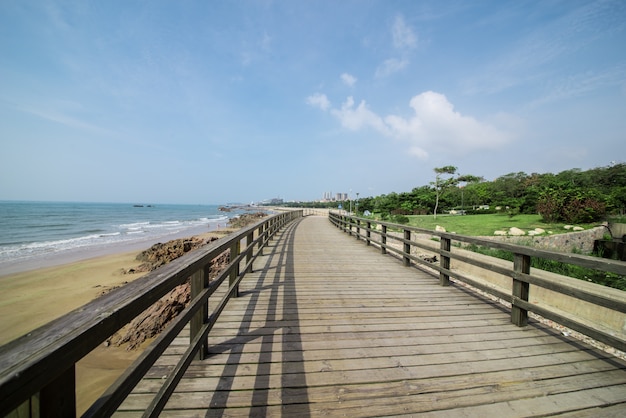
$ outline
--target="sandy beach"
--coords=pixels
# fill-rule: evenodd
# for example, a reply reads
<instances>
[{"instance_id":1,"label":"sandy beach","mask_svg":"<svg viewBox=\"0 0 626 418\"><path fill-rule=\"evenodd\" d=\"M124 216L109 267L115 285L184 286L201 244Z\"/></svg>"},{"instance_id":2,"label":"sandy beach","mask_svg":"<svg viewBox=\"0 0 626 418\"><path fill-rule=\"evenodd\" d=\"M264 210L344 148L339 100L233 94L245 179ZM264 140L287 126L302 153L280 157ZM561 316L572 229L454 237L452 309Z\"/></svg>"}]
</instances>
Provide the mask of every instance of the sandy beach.
<instances>
[{"instance_id":1,"label":"sandy beach","mask_svg":"<svg viewBox=\"0 0 626 418\"><path fill-rule=\"evenodd\" d=\"M135 258L139 251L87 259L65 265L34 270L0 277L0 336L0 344L4 344L29 332L97 298L104 290L141 277L141 274L133 275L123 275L122 269L139 265ZM128 351L123 347L99 347L77 364L77 391L78 413L84 412L97 398L123 371L140 353L140 350Z\"/></svg>"},{"instance_id":2,"label":"sandy beach","mask_svg":"<svg viewBox=\"0 0 626 418\"><path fill-rule=\"evenodd\" d=\"M7 275L0 277L0 346L29 332L97 298L103 291L135 280L144 274L124 274L122 270L137 267L140 263L135 258L140 251L124 252L123 253L90 258L66 264ZM141 352L141 350L128 351L123 347L108 347L100 346L77 364L77 392L78 414L84 412L97 398L128 366ZM232 232L231 228L199 235L204 238L211 236L220 236Z\"/></svg>"}]
</instances>

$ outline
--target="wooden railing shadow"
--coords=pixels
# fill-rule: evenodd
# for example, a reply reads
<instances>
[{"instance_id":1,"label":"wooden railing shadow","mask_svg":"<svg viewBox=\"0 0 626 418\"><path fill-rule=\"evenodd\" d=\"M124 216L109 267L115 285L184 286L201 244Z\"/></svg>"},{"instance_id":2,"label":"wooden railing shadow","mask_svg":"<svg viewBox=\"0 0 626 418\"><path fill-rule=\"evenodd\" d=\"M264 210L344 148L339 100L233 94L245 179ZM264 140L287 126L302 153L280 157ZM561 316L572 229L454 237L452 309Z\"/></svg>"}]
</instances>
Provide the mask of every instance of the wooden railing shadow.
<instances>
[{"instance_id":1,"label":"wooden railing shadow","mask_svg":"<svg viewBox=\"0 0 626 418\"><path fill-rule=\"evenodd\" d=\"M294 280L294 248L296 228L300 218L279 232L275 238L265 251L266 260L264 266L258 266L259 273L256 283L245 283L246 290L241 291L240 296L250 297L244 314L250 318L255 317L255 321L264 320L267 326L252 329L244 320L237 333L237 336L220 344L210 345L209 355L219 353L230 352L226 365L220 377L219 389L214 392L210 402L211 408L211 416L222 416L226 407L243 351L245 343L260 339L260 352L255 373L255 381L251 404L255 416L266 416L269 402L269 391L272 366L277 364L272 361L272 354L279 350L282 354L280 365L282 369L280 390L282 399L288 398L288 391L306 388L305 374L303 366L302 345L299 328L291 325L288 330L275 324L285 321L298 323L298 308ZM286 416L310 417L307 405L306 390L299 392L300 401L293 412L290 404L283 405L282 413ZM266 312L263 318L259 318L259 299L268 299ZM278 303L282 296L282 307ZM269 296L262 295L269 292ZM275 335L280 332L281 336Z\"/></svg>"}]
</instances>

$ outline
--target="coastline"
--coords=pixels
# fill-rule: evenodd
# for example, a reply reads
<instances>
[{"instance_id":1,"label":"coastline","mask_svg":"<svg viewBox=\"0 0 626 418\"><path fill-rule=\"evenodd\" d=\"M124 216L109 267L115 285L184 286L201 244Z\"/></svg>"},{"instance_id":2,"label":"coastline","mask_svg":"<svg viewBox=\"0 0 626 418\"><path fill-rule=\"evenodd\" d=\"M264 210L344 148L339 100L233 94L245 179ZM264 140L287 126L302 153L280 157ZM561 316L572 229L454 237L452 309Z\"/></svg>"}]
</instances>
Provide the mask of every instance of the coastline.
<instances>
[{"instance_id":1,"label":"coastline","mask_svg":"<svg viewBox=\"0 0 626 418\"><path fill-rule=\"evenodd\" d=\"M209 228L205 225L187 229L156 237L147 237L146 239L127 242L108 244L95 247L77 248L61 251L33 259L19 260L0 264L0 281L6 276L37 270L45 269L50 267L61 266L99 257L118 255L124 253L136 252L137 253L146 249L158 242L166 242L170 240L195 236L199 236L210 235L229 228L220 228L220 224L209 224ZM226 220L223 224L227 224Z\"/></svg>"},{"instance_id":2,"label":"coastline","mask_svg":"<svg viewBox=\"0 0 626 418\"><path fill-rule=\"evenodd\" d=\"M63 264L34 268L30 264L26 270L0 276L0 315L3 319L0 323L0 345L3 345L95 299L104 291L113 287L121 286L141 277L147 273L124 274L122 270L137 267L141 262L134 259L140 252L148 248L155 242L133 243L132 249L122 246L91 251L80 251L72 255L75 259L62 257L56 262ZM109 347L99 346L76 365L77 387L77 413L81 415L120 374L141 354L142 349L127 351L125 347ZM173 239L194 236L204 238L229 234L238 228L228 227L191 235L188 230L183 236L169 236L158 241L163 242Z\"/></svg>"}]
</instances>

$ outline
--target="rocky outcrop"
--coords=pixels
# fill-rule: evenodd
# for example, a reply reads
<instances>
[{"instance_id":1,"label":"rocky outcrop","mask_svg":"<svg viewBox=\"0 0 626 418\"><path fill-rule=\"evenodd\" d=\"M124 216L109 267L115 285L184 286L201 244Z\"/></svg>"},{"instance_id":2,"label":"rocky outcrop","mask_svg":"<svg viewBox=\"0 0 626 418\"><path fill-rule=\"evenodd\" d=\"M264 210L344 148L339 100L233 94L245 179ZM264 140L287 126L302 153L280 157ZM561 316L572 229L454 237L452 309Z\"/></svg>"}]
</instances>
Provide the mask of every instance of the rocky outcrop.
<instances>
[{"instance_id":1,"label":"rocky outcrop","mask_svg":"<svg viewBox=\"0 0 626 418\"><path fill-rule=\"evenodd\" d=\"M105 344L120 346L126 343L128 351L138 348L144 341L157 335L187 306L190 300L190 285L189 281L176 287L137 317L129 324L109 339ZM218 238L212 238L205 240L195 237L187 239L180 239L154 245L149 249L139 254L136 259L145 262L135 269L128 269L127 274L141 271L151 271L191 251L211 242ZM230 255L228 250L215 259L211 265L210 280L214 279L229 263Z\"/></svg>"},{"instance_id":2,"label":"rocky outcrop","mask_svg":"<svg viewBox=\"0 0 626 418\"><path fill-rule=\"evenodd\" d=\"M234 228L242 228L263 218L268 215L264 212L255 212L251 213L246 213L241 215L237 217L231 218L229 221L229 225Z\"/></svg>"},{"instance_id":3,"label":"rocky outcrop","mask_svg":"<svg viewBox=\"0 0 626 418\"><path fill-rule=\"evenodd\" d=\"M178 286L137 317L129 324L109 339L106 343L119 346L127 343L127 349L131 350L139 347L144 341L157 335L187 306L190 300L190 282ZM219 238L213 237L206 240L196 237L173 240L166 243L159 243L142 252L137 256L137 260L143 262L140 266L123 271L128 274L152 271L163 265L168 263L191 251L201 247ZM246 213L230 220L230 226L234 228L241 228L266 216L264 212ZM210 272L210 281L218 276L230 262L230 254L227 250L212 262Z\"/></svg>"},{"instance_id":4,"label":"rocky outcrop","mask_svg":"<svg viewBox=\"0 0 626 418\"><path fill-rule=\"evenodd\" d=\"M122 333L117 333L110 338L106 343L118 346L128 343L127 350L132 350L137 348L146 340L159 334L171 320L175 318L186 306L190 299L190 286L188 282L175 288L132 321L128 326L124 328Z\"/></svg>"},{"instance_id":5,"label":"rocky outcrop","mask_svg":"<svg viewBox=\"0 0 626 418\"><path fill-rule=\"evenodd\" d=\"M127 274L151 271L178 258L186 253L209 243L217 239L215 236L205 240L195 236L190 238L178 239L170 241L166 243L158 243L137 255L136 259L144 262L136 268L129 269L124 271Z\"/></svg>"}]
</instances>

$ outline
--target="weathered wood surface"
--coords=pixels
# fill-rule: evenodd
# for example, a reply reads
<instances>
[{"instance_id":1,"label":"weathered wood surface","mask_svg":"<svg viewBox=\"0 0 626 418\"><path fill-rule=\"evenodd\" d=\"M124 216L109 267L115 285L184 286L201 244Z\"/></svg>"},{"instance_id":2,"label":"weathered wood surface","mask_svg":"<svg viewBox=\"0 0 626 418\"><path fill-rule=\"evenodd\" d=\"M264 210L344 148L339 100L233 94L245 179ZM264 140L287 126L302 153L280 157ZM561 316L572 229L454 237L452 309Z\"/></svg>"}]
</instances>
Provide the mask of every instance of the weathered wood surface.
<instances>
[{"instance_id":1,"label":"weathered wood surface","mask_svg":"<svg viewBox=\"0 0 626 418\"><path fill-rule=\"evenodd\" d=\"M440 287L437 279L353 239L330 225L326 217L308 217L287 227L256 262L254 272L242 281L239 298L231 301L210 335L208 359L193 362L161 415L165 416L283 416L287 417L424 415L433 416L540 416L560 414L567 416L626 416L626 363L532 321L523 329L510 323L510 314L498 306L455 285ZM188 342L188 331L184 332L120 408L119 416L139 416Z\"/></svg>"}]
</instances>

